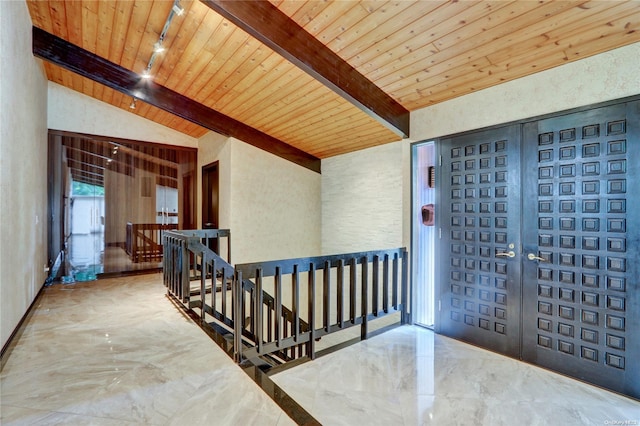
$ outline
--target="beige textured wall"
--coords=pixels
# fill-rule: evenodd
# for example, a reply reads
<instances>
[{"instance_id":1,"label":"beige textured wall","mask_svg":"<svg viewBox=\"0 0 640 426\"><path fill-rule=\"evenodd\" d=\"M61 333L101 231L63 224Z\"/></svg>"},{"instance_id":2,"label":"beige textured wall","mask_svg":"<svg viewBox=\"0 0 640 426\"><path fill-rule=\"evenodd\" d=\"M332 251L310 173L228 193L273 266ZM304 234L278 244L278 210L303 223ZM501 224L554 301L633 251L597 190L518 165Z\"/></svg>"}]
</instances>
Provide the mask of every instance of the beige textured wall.
<instances>
[{"instance_id":1,"label":"beige textured wall","mask_svg":"<svg viewBox=\"0 0 640 426\"><path fill-rule=\"evenodd\" d=\"M47 257L47 82L41 62L32 56L31 22L26 3L22 1L0 1L0 153L0 231L0 339L3 347L46 279L44 268Z\"/></svg>"},{"instance_id":2,"label":"beige textured wall","mask_svg":"<svg viewBox=\"0 0 640 426\"><path fill-rule=\"evenodd\" d=\"M56 83L48 82L48 125L49 129L69 131L104 136L108 136L188 147L197 148L198 140L169 128L126 111L67 88Z\"/></svg>"},{"instance_id":3,"label":"beige textured wall","mask_svg":"<svg viewBox=\"0 0 640 426\"><path fill-rule=\"evenodd\" d=\"M230 223L231 159L231 139L213 132L210 132L199 139L198 143L197 186L196 194L197 204L197 228L202 228L202 168L218 160L219 182L219 227L225 229L230 228ZM232 243L234 241L232 232Z\"/></svg>"},{"instance_id":4,"label":"beige textured wall","mask_svg":"<svg viewBox=\"0 0 640 426\"><path fill-rule=\"evenodd\" d=\"M320 255L321 205L321 175L240 141L231 138L230 195L230 226L232 233L232 251L234 263Z\"/></svg>"},{"instance_id":5,"label":"beige textured wall","mask_svg":"<svg viewBox=\"0 0 640 426\"><path fill-rule=\"evenodd\" d=\"M402 246L403 208L403 149L401 141L322 160L322 253L327 254L394 248Z\"/></svg>"}]
</instances>

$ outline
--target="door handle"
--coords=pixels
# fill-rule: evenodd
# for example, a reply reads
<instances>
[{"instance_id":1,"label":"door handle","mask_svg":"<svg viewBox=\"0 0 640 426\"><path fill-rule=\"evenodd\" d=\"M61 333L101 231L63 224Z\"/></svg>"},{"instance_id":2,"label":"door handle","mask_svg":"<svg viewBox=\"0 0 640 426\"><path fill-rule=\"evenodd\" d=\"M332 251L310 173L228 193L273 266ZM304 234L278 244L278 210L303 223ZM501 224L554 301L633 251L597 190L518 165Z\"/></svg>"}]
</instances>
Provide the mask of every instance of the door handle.
<instances>
[{"instance_id":1,"label":"door handle","mask_svg":"<svg viewBox=\"0 0 640 426\"><path fill-rule=\"evenodd\" d=\"M535 254L531 253L530 252L527 256L528 260L534 261L532 260L546 261L544 258L536 256Z\"/></svg>"},{"instance_id":2,"label":"door handle","mask_svg":"<svg viewBox=\"0 0 640 426\"><path fill-rule=\"evenodd\" d=\"M512 258L516 256L515 252L512 250L508 252L505 252L497 253L494 255L499 256L503 256L507 257Z\"/></svg>"}]
</instances>

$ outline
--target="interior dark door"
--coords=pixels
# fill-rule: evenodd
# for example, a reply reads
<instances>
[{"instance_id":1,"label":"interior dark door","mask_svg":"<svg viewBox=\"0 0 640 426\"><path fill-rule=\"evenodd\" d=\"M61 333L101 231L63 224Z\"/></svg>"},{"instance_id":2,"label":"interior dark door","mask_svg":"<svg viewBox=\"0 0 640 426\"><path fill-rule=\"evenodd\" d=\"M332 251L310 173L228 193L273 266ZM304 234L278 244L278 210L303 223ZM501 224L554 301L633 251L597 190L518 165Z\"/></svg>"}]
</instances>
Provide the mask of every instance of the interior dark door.
<instances>
[{"instance_id":1,"label":"interior dark door","mask_svg":"<svg viewBox=\"0 0 640 426\"><path fill-rule=\"evenodd\" d=\"M520 127L516 125L497 129L481 131L441 140L440 212L441 244L438 253L439 277L442 284L440 295L439 331L444 334L512 356L518 356L520 351L521 260L520 255Z\"/></svg>"},{"instance_id":2,"label":"interior dark door","mask_svg":"<svg viewBox=\"0 0 640 426\"><path fill-rule=\"evenodd\" d=\"M530 362L630 395L640 398L640 228L640 131L640 102L631 102L542 120L524 125L524 157L523 244L523 359Z\"/></svg>"},{"instance_id":3,"label":"interior dark door","mask_svg":"<svg viewBox=\"0 0 640 426\"><path fill-rule=\"evenodd\" d=\"M219 181L218 162L202 167L202 225L203 229L217 229L219 226L219 210L218 206L219 198L218 192L219 190Z\"/></svg>"}]
</instances>

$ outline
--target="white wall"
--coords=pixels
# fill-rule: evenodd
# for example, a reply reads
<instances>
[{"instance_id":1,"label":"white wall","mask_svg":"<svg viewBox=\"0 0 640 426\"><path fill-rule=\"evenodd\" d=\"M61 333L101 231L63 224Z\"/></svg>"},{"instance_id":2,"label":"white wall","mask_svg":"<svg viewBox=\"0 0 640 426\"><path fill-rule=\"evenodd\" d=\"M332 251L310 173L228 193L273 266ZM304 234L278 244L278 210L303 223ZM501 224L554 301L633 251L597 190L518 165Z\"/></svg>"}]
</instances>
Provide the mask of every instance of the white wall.
<instances>
[{"instance_id":1,"label":"white wall","mask_svg":"<svg viewBox=\"0 0 640 426\"><path fill-rule=\"evenodd\" d=\"M187 147L196 148L199 140L129 112L70 89L53 82L48 82L48 129L68 131L101 136L107 136Z\"/></svg>"},{"instance_id":2,"label":"white wall","mask_svg":"<svg viewBox=\"0 0 640 426\"><path fill-rule=\"evenodd\" d=\"M25 2L1 1L0 6L0 153L0 250L0 339L3 347L47 278L44 269L47 259L47 82L41 62L32 56L31 20Z\"/></svg>"}]
</instances>

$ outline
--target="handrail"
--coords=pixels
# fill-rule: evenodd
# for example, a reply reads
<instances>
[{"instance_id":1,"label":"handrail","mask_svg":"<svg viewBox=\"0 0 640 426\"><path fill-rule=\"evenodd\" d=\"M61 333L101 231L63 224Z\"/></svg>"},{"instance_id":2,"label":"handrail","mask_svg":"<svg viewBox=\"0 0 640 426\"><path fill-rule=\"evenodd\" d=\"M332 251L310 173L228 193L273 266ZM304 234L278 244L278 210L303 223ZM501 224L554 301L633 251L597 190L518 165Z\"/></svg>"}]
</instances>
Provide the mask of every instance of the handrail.
<instances>
[{"instance_id":1,"label":"handrail","mask_svg":"<svg viewBox=\"0 0 640 426\"><path fill-rule=\"evenodd\" d=\"M164 280L168 293L182 302L186 308L199 315L201 323L233 334L234 358L237 362L267 357L285 362L301 357L315 358L315 342L323 336L351 327L360 326L360 339L368 338L370 321L394 313L400 313L400 323L409 322L408 257L405 248L240 264L234 267L211 249L210 238L230 238L229 230L207 230L165 231ZM227 260L230 256L230 243L228 243ZM192 287L192 282L198 282L197 288Z\"/></svg>"}]
</instances>

